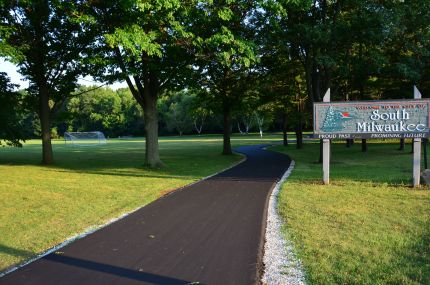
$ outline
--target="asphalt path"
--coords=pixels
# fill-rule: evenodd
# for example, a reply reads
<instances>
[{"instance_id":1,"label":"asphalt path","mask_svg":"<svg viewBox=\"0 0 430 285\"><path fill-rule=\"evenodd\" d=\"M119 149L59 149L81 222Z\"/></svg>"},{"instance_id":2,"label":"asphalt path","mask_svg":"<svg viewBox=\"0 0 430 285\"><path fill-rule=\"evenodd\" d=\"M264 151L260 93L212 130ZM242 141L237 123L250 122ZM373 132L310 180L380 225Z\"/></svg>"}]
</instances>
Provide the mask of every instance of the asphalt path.
<instances>
[{"instance_id":1,"label":"asphalt path","mask_svg":"<svg viewBox=\"0 0 430 285\"><path fill-rule=\"evenodd\" d=\"M213 177L177 191L153 202L126 217L68 245L63 248L0 278L0 285L20 284L68 285L107 284L155 284L159 285L194 284L223 285L234 284L243 285L260 283L267 205L271 190L287 169L291 160L285 155L264 150L261 145L236 148L236 151L247 155L246 161Z\"/></svg>"}]
</instances>

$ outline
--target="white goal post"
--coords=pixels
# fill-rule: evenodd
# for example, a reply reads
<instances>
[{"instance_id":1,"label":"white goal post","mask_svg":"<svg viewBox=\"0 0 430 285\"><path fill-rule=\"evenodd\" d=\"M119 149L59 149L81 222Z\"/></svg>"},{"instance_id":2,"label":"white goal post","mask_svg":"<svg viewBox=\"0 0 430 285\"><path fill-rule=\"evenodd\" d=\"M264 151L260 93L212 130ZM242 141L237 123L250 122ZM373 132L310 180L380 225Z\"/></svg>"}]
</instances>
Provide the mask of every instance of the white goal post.
<instances>
[{"instance_id":1,"label":"white goal post","mask_svg":"<svg viewBox=\"0 0 430 285\"><path fill-rule=\"evenodd\" d=\"M105 144L107 143L106 138L102 132L98 131L94 131L92 132L65 132L64 135L64 140L66 145L75 146L94 146L98 145Z\"/></svg>"}]
</instances>

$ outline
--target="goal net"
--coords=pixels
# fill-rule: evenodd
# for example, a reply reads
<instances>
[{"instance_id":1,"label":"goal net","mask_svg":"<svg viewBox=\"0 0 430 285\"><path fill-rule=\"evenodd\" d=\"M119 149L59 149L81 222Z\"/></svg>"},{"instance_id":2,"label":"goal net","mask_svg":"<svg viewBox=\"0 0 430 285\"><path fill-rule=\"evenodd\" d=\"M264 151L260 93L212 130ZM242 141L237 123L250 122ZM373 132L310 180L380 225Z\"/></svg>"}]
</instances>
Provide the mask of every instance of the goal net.
<instances>
[{"instance_id":1,"label":"goal net","mask_svg":"<svg viewBox=\"0 0 430 285\"><path fill-rule=\"evenodd\" d=\"M74 146L94 146L98 145L105 144L107 143L106 139L103 133L98 131L93 131L95 132L65 132L64 135L65 144L67 145Z\"/></svg>"}]
</instances>

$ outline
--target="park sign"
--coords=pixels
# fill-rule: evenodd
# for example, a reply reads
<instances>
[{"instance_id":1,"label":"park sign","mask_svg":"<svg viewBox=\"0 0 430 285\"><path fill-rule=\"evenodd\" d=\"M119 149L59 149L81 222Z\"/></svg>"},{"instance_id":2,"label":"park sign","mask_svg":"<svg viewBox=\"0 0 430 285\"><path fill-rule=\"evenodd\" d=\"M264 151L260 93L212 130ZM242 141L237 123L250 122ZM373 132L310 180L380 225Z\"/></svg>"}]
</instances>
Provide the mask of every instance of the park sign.
<instances>
[{"instance_id":1,"label":"park sign","mask_svg":"<svg viewBox=\"0 0 430 285\"><path fill-rule=\"evenodd\" d=\"M321 103L314 103L314 136L321 139L322 145L322 159L323 181L325 185L329 184L330 170L330 143L331 139L378 138L412 138L413 144L413 174L412 176L413 186L416 187L420 185L421 153L421 138L429 137L430 118L429 109L430 99L420 99L423 97L415 85L413 89L414 100L378 101L340 102L330 103L330 87L326 92Z\"/></svg>"},{"instance_id":2,"label":"park sign","mask_svg":"<svg viewBox=\"0 0 430 285\"><path fill-rule=\"evenodd\" d=\"M314 103L314 138L324 139L385 138L424 138L430 136L430 100L422 99L416 100L371 101L347 102L332 102Z\"/></svg>"}]
</instances>

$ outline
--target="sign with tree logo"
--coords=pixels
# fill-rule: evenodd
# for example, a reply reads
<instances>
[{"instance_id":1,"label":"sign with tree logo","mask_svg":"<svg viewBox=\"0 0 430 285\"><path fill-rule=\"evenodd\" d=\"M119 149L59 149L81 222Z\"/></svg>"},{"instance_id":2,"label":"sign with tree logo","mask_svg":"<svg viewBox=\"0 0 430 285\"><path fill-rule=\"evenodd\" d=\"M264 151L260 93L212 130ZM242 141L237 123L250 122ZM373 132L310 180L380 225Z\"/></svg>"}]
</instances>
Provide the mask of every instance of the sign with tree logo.
<instances>
[{"instance_id":1,"label":"sign with tree logo","mask_svg":"<svg viewBox=\"0 0 430 285\"><path fill-rule=\"evenodd\" d=\"M373 101L369 102L334 102L314 103L314 137L322 139L344 139L367 138L424 138L430 136L430 100L420 100Z\"/></svg>"}]
</instances>

